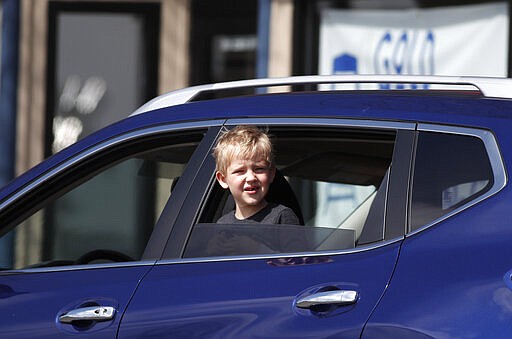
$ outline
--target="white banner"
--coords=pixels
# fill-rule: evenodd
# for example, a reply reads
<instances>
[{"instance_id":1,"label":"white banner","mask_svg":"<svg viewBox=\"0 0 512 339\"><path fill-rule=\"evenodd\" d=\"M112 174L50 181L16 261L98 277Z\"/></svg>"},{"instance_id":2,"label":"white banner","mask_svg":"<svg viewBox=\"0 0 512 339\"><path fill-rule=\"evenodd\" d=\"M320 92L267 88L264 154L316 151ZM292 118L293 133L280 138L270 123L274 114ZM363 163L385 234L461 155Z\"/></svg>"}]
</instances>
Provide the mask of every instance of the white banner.
<instances>
[{"instance_id":1,"label":"white banner","mask_svg":"<svg viewBox=\"0 0 512 339\"><path fill-rule=\"evenodd\" d=\"M440 75L507 76L508 62L509 20L507 3L492 3L479 5L405 10L350 10L328 9L321 12L319 67L319 74L395 74Z\"/></svg>"}]
</instances>

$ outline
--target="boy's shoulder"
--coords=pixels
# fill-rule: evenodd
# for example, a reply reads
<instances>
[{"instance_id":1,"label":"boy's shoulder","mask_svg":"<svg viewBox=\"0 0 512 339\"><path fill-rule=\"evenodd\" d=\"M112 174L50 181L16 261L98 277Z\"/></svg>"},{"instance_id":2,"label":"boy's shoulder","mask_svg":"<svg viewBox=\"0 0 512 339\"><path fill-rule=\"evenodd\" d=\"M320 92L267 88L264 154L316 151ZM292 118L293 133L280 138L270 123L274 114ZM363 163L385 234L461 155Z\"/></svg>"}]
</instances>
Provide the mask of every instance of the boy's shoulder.
<instances>
[{"instance_id":1,"label":"boy's shoulder","mask_svg":"<svg viewBox=\"0 0 512 339\"><path fill-rule=\"evenodd\" d=\"M299 225L299 220L298 218L291 208L285 206L280 204L274 203L268 203L265 207L255 214L245 219L241 220L236 218L234 211L229 212L220 218L217 223L229 224L240 223L253 223L276 224L286 224Z\"/></svg>"},{"instance_id":2,"label":"boy's shoulder","mask_svg":"<svg viewBox=\"0 0 512 339\"><path fill-rule=\"evenodd\" d=\"M280 224L299 224L298 218L295 214L292 209L288 207L281 204L273 203L268 203L266 207L260 212L262 212L266 209L266 213L263 223Z\"/></svg>"},{"instance_id":3,"label":"boy's shoulder","mask_svg":"<svg viewBox=\"0 0 512 339\"><path fill-rule=\"evenodd\" d=\"M228 224L233 224L238 222L240 220L235 217L235 213L234 210L227 213L220 217L217 221L217 223Z\"/></svg>"}]
</instances>

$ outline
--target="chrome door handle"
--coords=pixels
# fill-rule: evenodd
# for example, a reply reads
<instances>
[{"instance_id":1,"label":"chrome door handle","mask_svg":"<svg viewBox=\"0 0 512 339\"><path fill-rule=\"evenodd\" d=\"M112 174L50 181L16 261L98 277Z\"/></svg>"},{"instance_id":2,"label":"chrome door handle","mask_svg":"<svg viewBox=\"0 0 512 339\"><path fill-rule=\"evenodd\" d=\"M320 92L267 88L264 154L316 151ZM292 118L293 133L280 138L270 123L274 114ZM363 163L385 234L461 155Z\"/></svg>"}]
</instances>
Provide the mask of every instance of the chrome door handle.
<instances>
[{"instance_id":1,"label":"chrome door handle","mask_svg":"<svg viewBox=\"0 0 512 339\"><path fill-rule=\"evenodd\" d=\"M106 306L94 306L90 307L85 307L76 309L59 316L59 322L68 324L74 321L96 321L98 322L112 320L114 317L116 311L114 307Z\"/></svg>"},{"instance_id":2,"label":"chrome door handle","mask_svg":"<svg viewBox=\"0 0 512 339\"><path fill-rule=\"evenodd\" d=\"M341 306L350 305L356 303L358 299L358 292L349 290L333 290L331 291L321 292L313 294L312 295L300 298L296 303L296 307L306 309L316 306L327 305L334 305Z\"/></svg>"}]
</instances>

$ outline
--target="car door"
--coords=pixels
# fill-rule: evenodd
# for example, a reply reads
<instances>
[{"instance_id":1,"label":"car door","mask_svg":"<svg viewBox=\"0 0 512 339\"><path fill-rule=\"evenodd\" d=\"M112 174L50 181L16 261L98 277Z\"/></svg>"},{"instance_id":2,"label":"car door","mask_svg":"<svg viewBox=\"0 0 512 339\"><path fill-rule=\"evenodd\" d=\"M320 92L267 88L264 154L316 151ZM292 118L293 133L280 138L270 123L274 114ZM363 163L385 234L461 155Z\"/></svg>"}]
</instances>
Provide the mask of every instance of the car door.
<instances>
[{"instance_id":1,"label":"car door","mask_svg":"<svg viewBox=\"0 0 512 339\"><path fill-rule=\"evenodd\" d=\"M166 244L160 240L170 233L170 223L158 221L167 202L165 221L172 220L172 211L178 210L206 153L203 144L209 145L220 127L197 123L186 123L154 126L118 134L85 149L78 145L68 151L74 155L24 185L13 183L23 188L1 202L2 241L13 243L12 263L0 272L0 336L11 338L54 338L78 335L85 337L115 338L122 315L139 282L148 274Z\"/></svg>"},{"instance_id":2,"label":"car door","mask_svg":"<svg viewBox=\"0 0 512 339\"><path fill-rule=\"evenodd\" d=\"M414 131L414 124L334 119L242 119L228 121L227 128L245 123L265 126L274 138L277 168L285 179L278 191L282 203L292 207L297 201L305 225L262 225L244 230L268 239L268 234L280 234L287 237L293 234L305 234L309 242L303 248L239 254L212 254L207 251L209 241L213 239L212 232L229 230L235 232L235 226L214 223L230 199L214 181L215 164L211 156L204 164L177 220L162 260L147 274L130 303L121 323L119 338L144 337L212 337L216 338L239 337L359 337L369 316L383 294L392 275L404 234L408 176ZM289 199L282 197L287 184L296 197ZM348 201L355 207L339 214ZM341 160L347 166L339 166ZM346 195L352 189L353 196Z\"/></svg>"},{"instance_id":3,"label":"car door","mask_svg":"<svg viewBox=\"0 0 512 339\"><path fill-rule=\"evenodd\" d=\"M510 206L510 190L505 169L508 155L502 155L497 140L503 141L509 133L508 125L497 119L493 130L441 125L419 124L412 186L410 228L403 245L395 273L388 289L366 326L363 338L429 338L433 337L454 338L508 338L512 330L511 307L510 273L512 250L510 244L511 232L509 216Z\"/></svg>"}]
</instances>

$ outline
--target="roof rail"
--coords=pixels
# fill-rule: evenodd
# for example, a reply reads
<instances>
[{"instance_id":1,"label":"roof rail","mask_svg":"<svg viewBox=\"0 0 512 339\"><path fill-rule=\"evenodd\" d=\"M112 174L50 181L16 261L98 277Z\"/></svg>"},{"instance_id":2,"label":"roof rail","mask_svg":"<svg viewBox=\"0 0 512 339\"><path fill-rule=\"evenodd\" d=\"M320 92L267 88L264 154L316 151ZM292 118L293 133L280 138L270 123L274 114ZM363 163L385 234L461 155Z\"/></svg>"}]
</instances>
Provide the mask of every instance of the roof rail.
<instances>
[{"instance_id":1,"label":"roof rail","mask_svg":"<svg viewBox=\"0 0 512 339\"><path fill-rule=\"evenodd\" d=\"M440 76L391 75L314 75L312 76L301 76L277 78L267 78L226 82L204 85L190 87L178 90L161 95L151 100L136 110L132 115L135 115L149 111L171 106L187 103L200 93L212 91L246 88L312 84L352 84L375 83L414 84L424 84L458 86L472 86L477 88L484 96L494 98L512 98L512 79L492 77Z\"/></svg>"}]
</instances>

